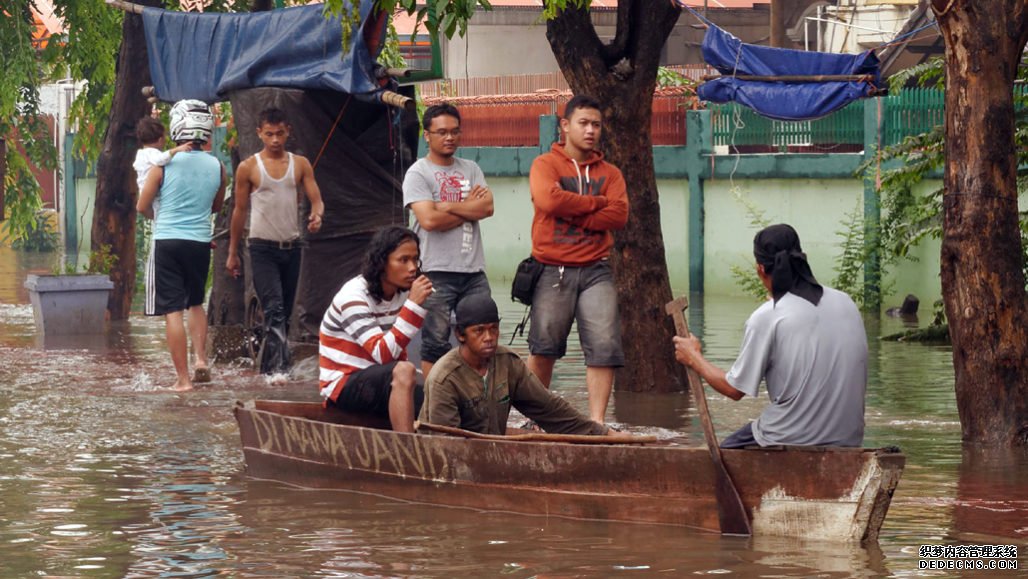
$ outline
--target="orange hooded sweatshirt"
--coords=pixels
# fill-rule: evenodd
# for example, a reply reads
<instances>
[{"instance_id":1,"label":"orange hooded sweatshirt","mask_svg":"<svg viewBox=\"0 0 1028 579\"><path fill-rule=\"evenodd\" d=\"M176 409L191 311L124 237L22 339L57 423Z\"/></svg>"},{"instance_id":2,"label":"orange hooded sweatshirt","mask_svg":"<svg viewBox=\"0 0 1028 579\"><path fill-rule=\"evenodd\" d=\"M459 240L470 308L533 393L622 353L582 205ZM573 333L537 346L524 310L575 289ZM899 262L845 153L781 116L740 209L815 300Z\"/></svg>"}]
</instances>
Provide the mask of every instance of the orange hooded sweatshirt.
<instances>
[{"instance_id":1,"label":"orange hooded sweatshirt","mask_svg":"<svg viewBox=\"0 0 1028 579\"><path fill-rule=\"evenodd\" d=\"M594 150L585 162L579 163L566 154L563 144L555 143L550 152L535 158L530 171L530 192L535 211L532 226L532 255L538 261L551 265L586 266L607 257L613 244L612 230L622 229L627 223L629 211L625 182L618 168L604 161L602 153Z\"/></svg>"}]
</instances>

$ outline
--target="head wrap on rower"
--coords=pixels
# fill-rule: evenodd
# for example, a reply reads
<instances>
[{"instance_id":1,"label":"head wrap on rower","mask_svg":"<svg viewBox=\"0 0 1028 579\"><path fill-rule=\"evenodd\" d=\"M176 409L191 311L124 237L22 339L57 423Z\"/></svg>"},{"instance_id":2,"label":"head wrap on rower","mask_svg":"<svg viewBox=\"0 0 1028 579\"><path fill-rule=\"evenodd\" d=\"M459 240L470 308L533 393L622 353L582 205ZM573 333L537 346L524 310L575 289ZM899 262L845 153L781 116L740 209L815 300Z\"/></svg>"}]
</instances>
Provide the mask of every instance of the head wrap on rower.
<instances>
[{"instance_id":1,"label":"head wrap on rower","mask_svg":"<svg viewBox=\"0 0 1028 579\"><path fill-rule=\"evenodd\" d=\"M499 316L497 306L493 299L488 294L473 294L462 299L457 305L455 310L456 326L461 331L470 326L499 322Z\"/></svg>"},{"instance_id":2,"label":"head wrap on rower","mask_svg":"<svg viewBox=\"0 0 1028 579\"><path fill-rule=\"evenodd\" d=\"M805 254L802 250L797 232L788 224L778 224L769 226L757 233L754 239L754 255L756 262L764 267L764 271L771 277L773 299L776 303L785 293L791 292L815 305L818 304L823 294L823 288L814 277Z\"/></svg>"}]
</instances>

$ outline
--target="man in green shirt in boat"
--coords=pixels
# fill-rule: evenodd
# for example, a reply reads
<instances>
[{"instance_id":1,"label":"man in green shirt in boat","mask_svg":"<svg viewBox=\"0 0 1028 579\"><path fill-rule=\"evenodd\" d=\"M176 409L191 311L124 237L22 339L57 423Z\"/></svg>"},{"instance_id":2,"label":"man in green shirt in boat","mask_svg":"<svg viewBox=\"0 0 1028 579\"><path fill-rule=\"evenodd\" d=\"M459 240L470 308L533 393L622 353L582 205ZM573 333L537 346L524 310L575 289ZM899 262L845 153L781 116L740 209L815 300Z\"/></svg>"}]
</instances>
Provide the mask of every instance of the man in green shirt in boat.
<instances>
[{"instance_id":1,"label":"man in green shirt in boat","mask_svg":"<svg viewBox=\"0 0 1028 579\"><path fill-rule=\"evenodd\" d=\"M522 359L513 351L499 344L499 316L496 304L488 294L473 294L462 299L456 306L456 334L460 345L438 360L427 377L425 385L425 400L419 418L422 423L460 428L478 433L500 435L506 434L508 416L512 406L549 433L570 434L632 436L614 432L604 425L590 420L574 409L566 400L550 392L528 368Z\"/></svg>"}]
</instances>

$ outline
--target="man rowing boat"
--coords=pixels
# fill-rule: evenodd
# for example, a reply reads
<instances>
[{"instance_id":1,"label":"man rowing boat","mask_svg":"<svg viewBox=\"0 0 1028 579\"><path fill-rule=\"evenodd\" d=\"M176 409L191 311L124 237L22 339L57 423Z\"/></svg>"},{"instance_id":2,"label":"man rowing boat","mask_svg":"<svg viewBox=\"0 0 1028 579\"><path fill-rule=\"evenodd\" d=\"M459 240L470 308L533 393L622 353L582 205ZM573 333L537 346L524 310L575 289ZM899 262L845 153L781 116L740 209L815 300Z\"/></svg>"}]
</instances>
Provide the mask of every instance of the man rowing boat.
<instances>
[{"instance_id":1,"label":"man rowing boat","mask_svg":"<svg viewBox=\"0 0 1028 579\"><path fill-rule=\"evenodd\" d=\"M739 448L752 445L862 446L864 430L864 405L867 377L867 341L862 319L856 306L847 294L818 284L802 251L798 234L790 225L780 224L767 227L755 236L754 246L757 274L772 296L747 319L740 355L727 373L704 358L699 340L695 336L674 338L676 360L698 372L717 392L737 401L745 395L757 396L761 381L765 381L771 402L757 420L743 427L721 442L723 448Z\"/></svg>"}]
</instances>

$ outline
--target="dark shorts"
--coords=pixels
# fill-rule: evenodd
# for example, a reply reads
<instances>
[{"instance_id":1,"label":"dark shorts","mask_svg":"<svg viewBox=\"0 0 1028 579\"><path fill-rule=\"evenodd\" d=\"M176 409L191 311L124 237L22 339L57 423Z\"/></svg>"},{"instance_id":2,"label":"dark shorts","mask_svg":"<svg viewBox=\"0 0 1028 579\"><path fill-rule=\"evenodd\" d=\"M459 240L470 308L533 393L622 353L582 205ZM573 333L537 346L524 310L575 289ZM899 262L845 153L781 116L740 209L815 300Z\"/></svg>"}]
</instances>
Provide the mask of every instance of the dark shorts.
<instances>
[{"instance_id":1,"label":"dark shorts","mask_svg":"<svg viewBox=\"0 0 1028 579\"><path fill-rule=\"evenodd\" d=\"M154 316L178 312L203 304L207 279L210 265L210 243L187 240L156 240L147 267L144 314Z\"/></svg>"},{"instance_id":2,"label":"dark shorts","mask_svg":"<svg viewBox=\"0 0 1028 579\"><path fill-rule=\"evenodd\" d=\"M337 399L333 404L343 410L358 413L365 413L377 416L388 418L389 412L388 403L391 392L392 372L398 362L393 362L383 365L376 365L353 373L346 381ZM416 384L414 392L414 416L418 416L424 400L424 387Z\"/></svg>"},{"instance_id":3,"label":"dark shorts","mask_svg":"<svg viewBox=\"0 0 1028 579\"><path fill-rule=\"evenodd\" d=\"M616 291L609 261L603 260L594 264L581 267L564 266L562 275L559 266L545 265L535 289L530 313L531 321L528 343L531 354L557 358L563 357L567 349L567 339L573 324L576 320L586 367L624 367Z\"/></svg>"}]
</instances>

